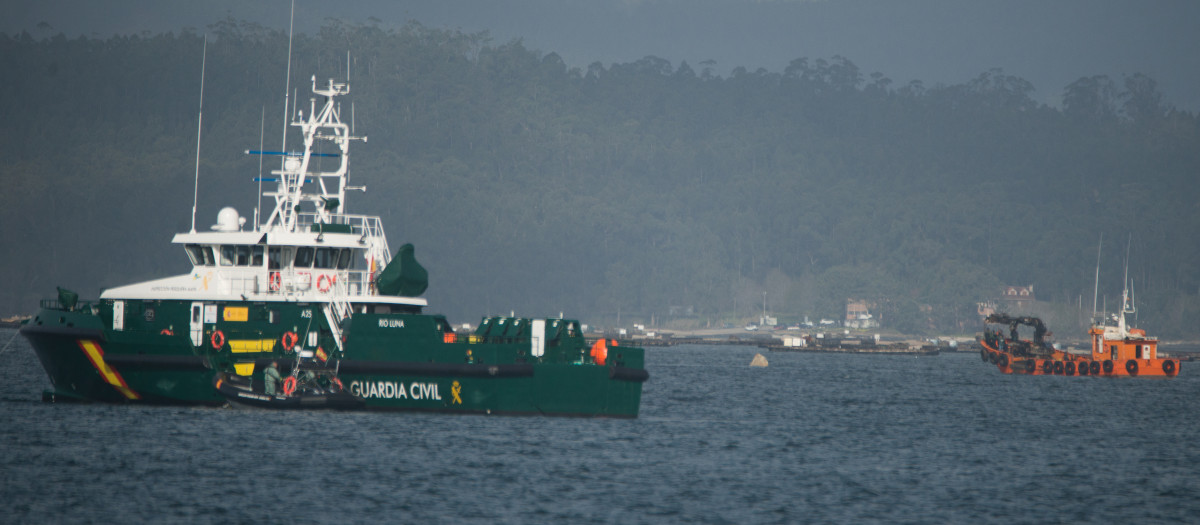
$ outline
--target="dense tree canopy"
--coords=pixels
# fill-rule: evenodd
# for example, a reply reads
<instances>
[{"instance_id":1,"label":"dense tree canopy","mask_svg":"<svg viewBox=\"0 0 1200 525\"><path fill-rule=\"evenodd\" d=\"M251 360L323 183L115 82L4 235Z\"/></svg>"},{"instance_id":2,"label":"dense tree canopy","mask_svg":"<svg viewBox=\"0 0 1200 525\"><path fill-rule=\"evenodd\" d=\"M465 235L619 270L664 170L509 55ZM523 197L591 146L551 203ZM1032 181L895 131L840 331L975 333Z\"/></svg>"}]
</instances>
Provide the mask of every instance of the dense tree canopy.
<instances>
[{"instance_id":1,"label":"dense tree canopy","mask_svg":"<svg viewBox=\"0 0 1200 525\"><path fill-rule=\"evenodd\" d=\"M1126 240L1143 326L1169 337L1200 334L1200 245L1193 238L1200 225L1200 120L1167 105L1148 76L1081 78L1064 88L1061 110L1033 102L1031 83L994 68L961 85L895 85L881 73L863 74L848 58L796 59L781 72L738 68L726 77L652 56L630 63L571 68L556 54L527 49L519 40L497 45L486 35L429 29L414 23L398 28L330 22L316 35L295 37L292 68L296 107L307 111L310 78L345 78L349 53L354 126L371 140L353 148L352 180L370 191L351 198L352 211L382 215L394 245L412 241L430 274L429 302L459 322L494 313L577 316L595 322L734 323L761 311L764 291L770 311L786 320L842 316L847 298L871 300L885 325L909 332L975 330L975 303L995 297L1002 284L1033 285L1061 334L1079 329L1080 311L1090 314L1097 241L1105 233L1100 287L1111 310L1121 289ZM0 131L0 243L7 247L0 313L29 311L58 284L94 297L104 287L186 271L186 257L167 241L190 226L203 36L187 32L99 39L0 35L0 112L5 118ZM232 204L248 217L254 207L258 161L240 152L281 140L287 34L226 19L210 26L205 83L197 228L206 228L220 207Z\"/></svg>"}]
</instances>

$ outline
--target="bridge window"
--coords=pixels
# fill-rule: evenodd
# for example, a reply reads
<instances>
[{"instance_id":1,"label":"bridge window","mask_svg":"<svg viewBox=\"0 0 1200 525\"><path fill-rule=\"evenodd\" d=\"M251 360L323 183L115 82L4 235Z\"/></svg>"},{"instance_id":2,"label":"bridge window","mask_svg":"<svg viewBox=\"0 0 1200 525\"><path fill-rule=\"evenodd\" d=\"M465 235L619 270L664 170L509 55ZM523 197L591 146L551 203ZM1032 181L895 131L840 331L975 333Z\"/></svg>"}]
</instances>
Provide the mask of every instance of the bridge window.
<instances>
[{"instance_id":1,"label":"bridge window","mask_svg":"<svg viewBox=\"0 0 1200 525\"><path fill-rule=\"evenodd\" d=\"M236 246L228 245L220 246L220 266L234 266L236 259Z\"/></svg>"},{"instance_id":2,"label":"bridge window","mask_svg":"<svg viewBox=\"0 0 1200 525\"><path fill-rule=\"evenodd\" d=\"M283 247L273 246L268 248L268 268L272 270L277 270L282 267L283 255Z\"/></svg>"},{"instance_id":3,"label":"bridge window","mask_svg":"<svg viewBox=\"0 0 1200 525\"><path fill-rule=\"evenodd\" d=\"M261 267L263 264L263 246L254 246L252 249L251 266L257 267Z\"/></svg>"},{"instance_id":4,"label":"bridge window","mask_svg":"<svg viewBox=\"0 0 1200 525\"><path fill-rule=\"evenodd\" d=\"M190 260L194 266L214 266L214 256L212 247L193 244L187 244L185 248Z\"/></svg>"},{"instance_id":5,"label":"bridge window","mask_svg":"<svg viewBox=\"0 0 1200 525\"><path fill-rule=\"evenodd\" d=\"M331 269L335 267L338 256L337 249L331 248L320 248L316 250L314 267L320 269Z\"/></svg>"},{"instance_id":6,"label":"bridge window","mask_svg":"<svg viewBox=\"0 0 1200 525\"><path fill-rule=\"evenodd\" d=\"M297 249L293 267L300 268L311 268L314 257L314 250L310 247L301 247Z\"/></svg>"},{"instance_id":7,"label":"bridge window","mask_svg":"<svg viewBox=\"0 0 1200 525\"><path fill-rule=\"evenodd\" d=\"M342 270L349 268L352 260L352 253L353 253L351 249L346 248L341 250L340 256L337 265L337 269Z\"/></svg>"},{"instance_id":8,"label":"bridge window","mask_svg":"<svg viewBox=\"0 0 1200 525\"><path fill-rule=\"evenodd\" d=\"M237 255L236 264L239 266L248 266L250 263L250 246L246 246L237 246Z\"/></svg>"}]
</instances>

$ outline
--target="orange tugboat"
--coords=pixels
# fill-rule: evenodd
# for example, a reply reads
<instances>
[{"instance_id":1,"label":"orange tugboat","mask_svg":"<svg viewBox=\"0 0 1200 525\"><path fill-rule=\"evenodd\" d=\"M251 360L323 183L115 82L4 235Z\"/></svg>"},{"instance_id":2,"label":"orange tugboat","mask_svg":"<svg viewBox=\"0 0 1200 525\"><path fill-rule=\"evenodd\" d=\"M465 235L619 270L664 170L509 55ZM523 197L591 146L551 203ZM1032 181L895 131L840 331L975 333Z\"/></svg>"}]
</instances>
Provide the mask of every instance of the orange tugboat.
<instances>
[{"instance_id":1,"label":"orange tugboat","mask_svg":"<svg viewBox=\"0 0 1200 525\"><path fill-rule=\"evenodd\" d=\"M1179 373L1180 361L1157 356L1158 338L1146 336L1145 330L1127 327L1125 314L1131 312L1127 290L1123 294L1121 311L1111 317L1115 324L1096 322L1089 330L1091 354L1075 354L1056 349L1044 339L1050 335L1042 321L1035 317L1012 317L1002 313L989 315L984 322L991 324L1007 325L1010 334L1006 337L1002 331L986 329L979 341L983 360L994 364L1005 374L1052 375L1072 375L1148 377L1174 377ZM1021 324L1035 329L1033 339L1025 340L1019 339L1018 328Z\"/></svg>"}]
</instances>

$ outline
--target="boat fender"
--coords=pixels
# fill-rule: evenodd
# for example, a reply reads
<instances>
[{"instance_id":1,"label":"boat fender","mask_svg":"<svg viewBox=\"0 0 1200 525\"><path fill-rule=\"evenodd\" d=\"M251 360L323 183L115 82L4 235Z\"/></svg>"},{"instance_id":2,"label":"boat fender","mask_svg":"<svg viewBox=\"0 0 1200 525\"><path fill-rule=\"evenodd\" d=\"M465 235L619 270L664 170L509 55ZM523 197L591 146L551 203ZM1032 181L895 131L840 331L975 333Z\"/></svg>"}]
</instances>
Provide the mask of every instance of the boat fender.
<instances>
[{"instance_id":1,"label":"boat fender","mask_svg":"<svg viewBox=\"0 0 1200 525\"><path fill-rule=\"evenodd\" d=\"M1087 362L1080 362L1077 367L1079 375L1088 375L1089 371L1089 366Z\"/></svg>"},{"instance_id":2,"label":"boat fender","mask_svg":"<svg viewBox=\"0 0 1200 525\"><path fill-rule=\"evenodd\" d=\"M1101 367L1100 368L1100 363L1096 361L1092 361L1089 366L1091 375L1099 375Z\"/></svg>"},{"instance_id":3,"label":"boat fender","mask_svg":"<svg viewBox=\"0 0 1200 525\"><path fill-rule=\"evenodd\" d=\"M289 376L284 380L283 385L283 394L286 396L290 396L296 391L297 385L297 379L293 376Z\"/></svg>"},{"instance_id":4,"label":"boat fender","mask_svg":"<svg viewBox=\"0 0 1200 525\"><path fill-rule=\"evenodd\" d=\"M609 367L609 373L610 379L614 380L634 382L642 383L648 380L649 375L647 371L643 369L632 368L619 366Z\"/></svg>"},{"instance_id":5,"label":"boat fender","mask_svg":"<svg viewBox=\"0 0 1200 525\"><path fill-rule=\"evenodd\" d=\"M1034 373L1037 367L1036 360L1031 359L1025 361L1025 368L1026 372L1031 374Z\"/></svg>"},{"instance_id":6,"label":"boat fender","mask_svg":"<svg viewBox=\"0 0 1200 525\"><path fill-rule=\"evenodd\" d=\"M295 346L298 341L298 336L294 332L288 331L281 336L281 342L285 351L290 352Z\"/></svg>"},{"instance_id":7,"label":"boat fender","mask_svg":"<svg viewBox=\"0 0 1200 525\"><path fill-rule=\"evenodd\" d=\"M1130 375L1137 375L1138 371L1138 365L1137 361L1133 360L1127 360L1125 367L1127 371Z\"/></svg>"},{"instance_id":8,"label":"boat fender","mask_svg":"<svg viewBox=\"0 0 1200 525\"><path fill-rule=\"evenodd\" d=\"M1060 375L1064 372L1064 367L1063 362L1059 361L1055 361L1053 369L1054 374L1058 374Z\"/></svg>"},{"instance_id":9,"label":"boat fender","mask_svg":"<svg viewBox=\"0 0 1200 525\"><path fill-rule=\"evenodd\" d=\"M1042 370L1043 374L1053 374L1053 362L1049 360L1045 360L1047 361L1043 361Z\"/></svg>"},{"instance_id":10,"label":"boat fender","mask_svg":"<svg viewBox=\"0 0 1200 525\"><path fill-rule=\"evenodd\" d=\"M987 362L988 360L988 353L986 348L981 347L980 354L981 358L983 362Z\"/></svg>"},{"instance_id":11,"label":"boat fender","mask_svg":"<svg viewBox=\"0 0 1200 525\"><path fill-rule=\"evenodd\" d=\"M1162 368L1165 373L1169 375L1174 373L1176 368L1174 361L1170 360L1165 360L1162 365Z\"/></svg>"},{"instance_id":12,"label":"boat fender","mask_svg":"<svg viewBox=\"0 0 1200 525\"><path fill-rule=\"evenodd\" d=\"M1105 374L1112 374L1114 367L1112 360L1105 360L1102 365Z\"/></svg>"},{"instance_id":13,"label":"boat fender","mask_svg":"<svg viewBox=\"0 0 1200 525\"><path fill-rule=\"evenodd\" d=\"M1000 354L997 365L1001 368L1004 368L1008 366L1009 362L1007 354Z\"/></svg>"},{"instance_id":14,"label":"boat fender","mask_svg":"<svg viewBox=\"0 0 1200 525\"><path fill-rule=\"evenodd\" d=\"M1064 363L1064 375L1070 376L1075 374L1076 368L1074 361L1069 361Z\"/></svg>"},{"instance_id":15,"label":"boat fender","mask_svg":"<svg viewBox=\"0 0 1200 525\"><path fill-rule=\"evenodd\" d=\"M220 350L224 346L225 342L225 337L222 331L217 330L212 333L210 340L211 344L214 349Z\"/></svg>"}]
</instances>

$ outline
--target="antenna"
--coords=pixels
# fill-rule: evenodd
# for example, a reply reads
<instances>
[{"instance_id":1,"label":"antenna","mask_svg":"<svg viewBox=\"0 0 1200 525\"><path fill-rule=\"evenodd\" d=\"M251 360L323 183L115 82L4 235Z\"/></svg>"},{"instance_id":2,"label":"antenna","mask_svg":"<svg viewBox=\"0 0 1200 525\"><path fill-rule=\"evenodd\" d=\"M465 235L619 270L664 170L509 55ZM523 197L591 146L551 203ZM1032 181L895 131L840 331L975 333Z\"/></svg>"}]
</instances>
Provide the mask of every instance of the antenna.
<instances>
[{"instance_id":1,"label":"antenna","mask_svg":"<svg viewBox=\"0 0 1200 525\"><path fill-rule=\"evenodd\" d=\"M1095 320L1097 312L1098 285L1100 265L1100 261L1103 238L1103 231L1100 235L1100 241L1098 247L1094 294L1093 301L1093 306L1092 319Z\"/></svg>"},{"instance_id":2,"label":"antenna","mask_svg":"<svg viewBox=\"0 0 1200 525\"><path fill-rule=\"evenodd\" d=\"M262 191L262 186L263 156L259 154L258 191L256 197L255 220L254 231L258 231L260 220L261 201ZM259 150L262 151L265 132L265 104L262 108L262 114L260 124L260 146Z\"/></svg>"},{"instance_id":3,"label":"antenna","mask_svg":"<svg viewBox=\"0 0 1200 525\"><path fill-rule=\"evenodd\" d=\"M1123 291L1122 309L1122 313L1135 311L1130 309L1128 302L1131 298L1130 292L1131 294L1132 285L1128 276L1129 256L1132 234L1130 233L1127 242L1127 248L1125 258L1124 279L1123 286L1127 289Z\"/></svg>"},{"instance_id":4,"label":"antenna","mask_svg":"<svg viewBox=\"0 0 1200 525\"><path fill-rule=\"evenodd\" d=\"M198 186L200 155L201 136L202 128L202 115L204 84L206 64L206 52L207 36L205 34L202 53L202 69L198 117L198 126L195 169L194 198L193 203L190 232L195 234L195 219L197 210L198 194Z\"/></svg>"},{"instance_id":5,"label":"antenna","mask_svg":"<svg viewBox=\"0 0 1200 525\"><path fill-rule=\"evenodd\" d=\"M292 0L291 9L291 15L289 25L289 40L287 70L285 81L285 96L284 111L282 144L281 151L287 152L286 142L288 121L289 96L291 91L290 84L290 72L294 25L294 10L295 0ZM286 162L286 156L281 159L281 170Z\"/></svg>"}]
</instances>

